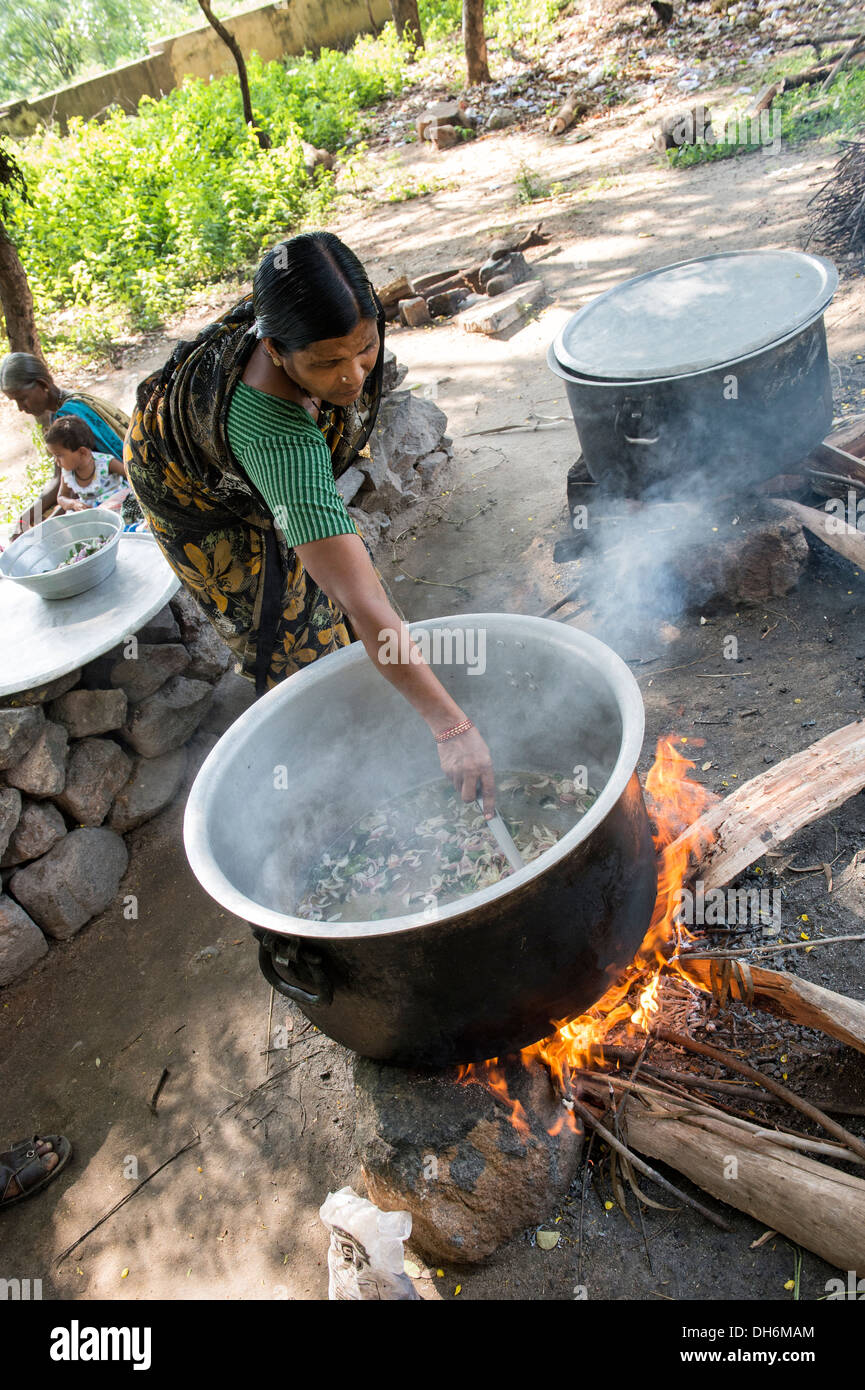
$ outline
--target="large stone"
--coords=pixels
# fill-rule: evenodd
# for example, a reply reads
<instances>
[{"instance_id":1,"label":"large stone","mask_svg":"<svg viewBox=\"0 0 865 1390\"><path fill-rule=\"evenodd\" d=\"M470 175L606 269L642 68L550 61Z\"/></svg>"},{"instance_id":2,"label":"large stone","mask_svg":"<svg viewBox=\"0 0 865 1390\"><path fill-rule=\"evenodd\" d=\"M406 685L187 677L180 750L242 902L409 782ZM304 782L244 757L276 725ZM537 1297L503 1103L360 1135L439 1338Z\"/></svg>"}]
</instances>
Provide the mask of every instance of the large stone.
<instances>
[{"instance_id":1,"label":"large stone","mask_svg":"<svg viewBox=\"0 0 865 1390\"><path fill-rule=\"evenodd\" d=\"M169 604L166 604L142 627L135 634L139 642L144 644L171 643L177 642L180 637L180 628Z\"/></svg>"},{"instance_id":2,"label":"large stone","mask_svg":"<svg viewBox=\"0 0 865 1390\"><path fill-rule=\"evenodd\" d=\"M132 761L119 745L110 739L87 738L73 745L68 761L66 783L63 791L56 799L58 805L78 824L86 826L97 826L102 824L108 814L115 796L128 780L132 771Z\"/></svg>"},{"instance_id":3,"label":"large stone","mask_svg":"<svg viewBox=\"0 0 865 1390\"><path fill-rule=\"evenodd\" d=\"M549 1217L574 1178L582 1147L582 1134L573 1129L541 1063L525 1067L519 1058L505 1060L500 1070L512 1104L518 1102L512 1124L511 1107L483 1084L459 1084L454 1072L418 1072L357 1057L355 1061L356 1122L355 1139L370 1199L383 1210L409 1210L413 1219L411 1243L431 1259L479 1263L518 1232Z\"/></svg>"},{"instance_id":4,"label":"large stone","mask_svg":"<svg viewBox=\"0 0 865 1390\"><path fill-rule=\"evenodd\" d=\"M426 484L435 484L442 472L449 462L449 454L443 450L437 450L418 462L416 472Z\"/></svg>"},{"instance_id":5,"label":"large stone","mask_svg":"<svg viewBox=\"0 0 865 1390\"><path fill-rule=\"evenodd\" d=\"M454 126L446 123L439 122L428 128L425 138L430 138L437 150L444 150L455 146L460 138Z\"/></svg>"},{"instance_id":6,"label":"large stone","mask_svg":"<svg viewBox=\"0 0 865 1390\"><path fill-rule=\"evenodd\" d=\"M409 475L417 461L440 448L447 426L447 417L435 402L406 390L394 393L381 403L378 419L370 440L371 461L362 460L359 465L367 474L374 487L380 487L389 469L401 476Z\"/></svg>"},{"instance_id":7,"label":"large stone","mask_svg":"<svg viewBox=\"0 0 865 1390\"><path fill-rule=\"evenodd\" d=\"M500 106L494 108L489 114L485 123L487 129L493 131L503 129L516 122L518 118L517 113L505 107Z\"/></svg>"},{"instance_id":8,"label":"large stone","mask_svg":"<svg viewBox=\"0 0 865 1390\"><path fill-rule=\"evenodd\" d=\"M126 833L153 817L173 800L181 784L186 763L186 752L183 747L154 758L139 758L135 760L131 776L116 796L108 822L110 828L120 833Z\"/></svg>"},{"instance_id":9,"label":"large stone","mask_svg":"<svg viewBox=\"0 0 865 1390\"><path fill-rule=\"evenodd\" d=\"M10 840L19 822L22 808L22 799L20 791L10 787L0 786L0 857L5 853Z\"/></svg>"},{"instance_id":10,"label":"large stone","mask_svg":"<svg viewBox=\"0 0 865 1390\"><path fill-rule=\"evenodd\" d=\"M514 285L524 283L530 279L531 270L522 253L514 251L501 255L492 257L482 265L479 274L480 288L488 293L493 293L489 288L490 282L499 277L510 275Z\"/></svg>"},{"instance_id":11,"label":"large stone","mask_svg":"<svg viewBox=\"0 0 865 1390\"><path fill-rule=\"evenodd\" d=\"M35 859L48 852L67 832L66 823L60 811L51 801L36 801L25 798L19 819L0 862L0 867L7 868Z\"/></svg>"},{"instance_id":12,"label":"large stone","mask_svg":"<svg viewBox=\"0 0 865 1390\"><path fill-rule=\"evenodd\" d=\"M21 906L6 895L0 895L0 986L8 984L27 970L47 953L48 946L43 934Z\"/></svg>"},{"instance_id":13,"label":"large stone","mask_svg":"<svg viewBox=\"0 0 865 1390\"><path fill-rule=\"evenodd\" d=\"M256 701L255 685L252 680L233 671L226 671L214 687L213 699L202 722L201 729L221 735Z\"/></svg>"},{"instance_id":14,"label":"large stone","mask_svg":"<svg viewBox=\"0 0 865 1390\"><path fill-rule=\"evenodd\" d=\"M129 702L138 702L153 694L173 676L184 673L190 665L190 656L184 644L167 642L158 644L140 643L134 657L123 657L113 665L109 675L111 685L124 691Z\"/></svg>"},{"instance_id":15,"label":"large stone","mask_svg":"<svg viewBox=\"0 0 865 1390\"><path fill-rule=\"evenodd\" d=\"M352 465L336 479L336 487L343 501L347 505L352 501L365 481L365 476L358 467Z\"/></svg>"},{"instance_id":16,"label":"large stone","mask_svg":"<svg viewBox=\"0 0 865 1390\"><path fill-rule=\"evenodd\" d=\"M190 664L185 673L190 680L216 681L232 662L232 651L222 640L203 612L185 590L181 590L170 602L180 627L182 639L190 655Z\"/></svg>"},{"instance_id":17,"label":"large stone","mask_svg":"<svg viewBox=\"0 0 865 1390\"><path fill-rule=\"evenodd\" d=\"M470 294L470 290L459 287L431 294L427 301L431 315L435 317L445 317L454 315L462 308Z\"/></svg>"},{"instance_id":18,"label":"large stone","mask_svg":"<svg viewBox=\"0 0 865 1390\"><path fill-rule=\"evenodd\" d=\"M157 757L182 746L200 724L212 699L213 687L203 681L177 676L172 678L152 696L134 706L128 723L121 732L136 752L146 757Z\"/></svg>"},{"instance_id":19,"label":"large stone","mask_svg":"<svg viewBox=\"0 0 865 1390\"><path fill-rule=\"evenodd\" d=\"M785 596L795 587L808 561L809 549L802 527L793 516L775 514L737 526L736 530L712 536L712 543L688 544L672 557L674 567L686 582L690 602L699 603L718 597L730 604L761 604L772 598Z\"/></svg>"},{"instance_id":20,"label":"large stone","mask_svg":"<svg viewBox=\"0 0 865 1390\"><path fill-rule=\"evenodd\" d=\"M385 507L390 514L417 499L418 494L398 474L387 468L374 492L369 492L359 499L359 504L362 509L373 512Z\"/></svg>"},{"instance_id":21,"label":"large stone","mask_svg":"<svg viewBox=\"0 0 865 1390\"><path fill-rule=\"evenodd\" d=\"M121 836L106 827L74 829L42 858L16 871L9 881L9 890L46 934L61 940L72 936L89 920L108 906L115 896L128 863L128 852Z\"/></svg>"},{"instance_id":22,"label":"large stone","mask_svg":"<svg viewBox=\"0 0 865 1390\"><path fill-rule=\"evenodd\" d=\"M390 518L383 511L364 512L354 506L349 509L349 515L359 529L362 538L369 547L373 548L380 539L382 534L391 526Z\"/></svg>"},{"instance_id":23,"label":"large stone","mask_svg":"<svg viewBox=\"0 0 865 1390\"><path fill-rule=\"evenodd\" d=\"M54 699L71 689L78 683L82 670L79 668L44 684L16 693L0 697L0 708L18 708L38 705Z\"/></svg>"},{"instance_id":24,"label":"large stone","mask_svg":"<svg viewBox=\"0 0 865 1390\"><path fill-rule=\"evenodd\" d=\"M233 659L232 651L221 639L211 624L207 622L196 633L184 640L190 659L186 674L192 680L214 682L227 670Z\"/></svg>"},{"instance_id":25,"label":"large stone","mask_svg":"<svg viewBox=\"0 0 865 1390\"><path fill-rule=\"evenodd\" d=\"M435 139L435 128L440 125L463 125L470 125L465 116L467 105L464 99L459 99L437 103L427 108L416 120L416 126L417 136L420 141Z\"/></svg>"},{"instance_id":26,"label":"large stone","mask_svg":"<svg viewBox=\"0 0 865 1390\"><path fill-rule=\"evenodd\" d=\"M44 712L39 705L17 709L0 710L0 769L10 766L19 761L33 745L44 726L45 720Z\"/></svg>"},{"instance_id":27,"label":"large stone","mask_svg":"<svg viewBox=\"0 0 865 1390\"><path fill-rule=\"evenodd\" d=\"M468 332L492 335L506 330L527 316L530 311L543 297L544 287L540 280L531 280L484 303L477 304L462 311L458 318L459 325Z\"/></svg>"},{"instance_id":28,"label":"large stone","mask_svg":"<svg viewBox=\"0 0 865 1390\"><path fill-rule=\"evenodd\" d=\"M118 729L125 723L127 712L127 697L122 690L90 690L78 689L67 692L49 706L49 717L66 727L70 738L81 739Z\"/></svg>"},{"instance_id":29,"label":"large stone","mask_svg":"<svg viewBox=\"0 0 865 1390\"><path fill-rule=\"evenodd\" d=\"M399 363L395 355L389 348L385 347L384 351L383 362L382 395L386 395L395 390L401 384L408 372L408 367ZM407 292L411 289L406 281Z\"/></svg>"},{"instance_id":30,"label":"large stone","mask_svg":"<svg viewBox=\"0 0 865 1390\"><path fill-rule=\"evenodd\" d=\"M399 304L399 315L402 323L408 327L431 326L432 320L425 298L417 296L401 300Z\"/></svg>"},{"instance_id":31,"label":"large stone","mask_svg":"<svg viewBox=\"0 0 865 1390\"><path fill-rule=\"evenodd\" d=\"M62 791L65 783L68 734L65 726L47 720L41 732L33 745L20 761L6 770L6 779L9 784L34 797L53 796Z\"/></svg>"}]
</instances>

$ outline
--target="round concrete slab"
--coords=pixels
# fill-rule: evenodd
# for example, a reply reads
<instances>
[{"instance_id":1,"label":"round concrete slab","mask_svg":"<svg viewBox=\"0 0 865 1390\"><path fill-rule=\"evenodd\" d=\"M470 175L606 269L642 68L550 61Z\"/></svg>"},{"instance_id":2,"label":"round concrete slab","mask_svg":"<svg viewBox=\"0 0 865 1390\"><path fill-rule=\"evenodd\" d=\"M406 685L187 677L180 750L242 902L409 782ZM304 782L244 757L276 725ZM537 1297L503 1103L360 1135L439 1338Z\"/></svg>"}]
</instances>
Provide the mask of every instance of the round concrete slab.
<instances>
[{"instance_id":1,"label":"round concrete slab","mask_svg":"<svg viewBox=\"0 0 865 1390\"><path fill-rule=\"evenodd\" d=\"M0 583L0 627L3 649L0 695L9 695L55 679L104 653L142 626L165 605L181 585L154 540L142 532L121 535L116 568L103 582L80 595L53 601L42 599L9 579Z\"/></svg>"}]
</instances>

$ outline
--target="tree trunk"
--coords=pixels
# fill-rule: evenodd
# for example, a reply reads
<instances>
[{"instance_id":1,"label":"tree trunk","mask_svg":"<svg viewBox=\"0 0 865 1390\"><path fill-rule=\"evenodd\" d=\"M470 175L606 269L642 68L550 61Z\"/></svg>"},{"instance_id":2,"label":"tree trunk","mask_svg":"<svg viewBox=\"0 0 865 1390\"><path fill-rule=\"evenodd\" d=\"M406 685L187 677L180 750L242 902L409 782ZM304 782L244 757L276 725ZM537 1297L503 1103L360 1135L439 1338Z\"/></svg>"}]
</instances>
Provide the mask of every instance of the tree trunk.
<instances>
[{"instance_id":1,"label":"tree trunk","mask_svg":"<svg viewBox=\"0 0 865 1390\"><path fill-rule=\"evenodd\" d=\"M0 225L0 299L10 351L20 351L29 353L42 359L43 355L35 320L33 300L26 273L14 245L8 238L4 229Z\"/></svg>"},{"instance_id":2,"label":"tree trunk","mask_svg":"<svg viewBox=\"0 0 865 1390\"><path fill-rule=\"evenodd\" d=\"M467 66L468 85L473 86L490 82L484 26L484 0L463 0L463 35Z\"/></svg>"},{"instance_id":3,"label":"tree trunk","mask_svg":"<svg viewBox=\"0 0 865 1390\"><path fill-rule=\"evenodd\" d=\"M209 0L198 0L199 5L209 23L231 52L237 68L241 92L244 118L246 124L254 129L261 149L270 149L272 144L269 136L256 126L253 115L246 65L238 42L228 29L214 14Z\"/></svg>"},{"instance_id":4,"label":"tree trunk","mask_svg":"<svg viewBox=\"0 0 865 1390\"><path fill-rule=\"evenodd\" d=\"M419 15L417 0L390 0L391 10L399 39L410 39L415 48L425 48Z\"/></svg>"}]
</instances>

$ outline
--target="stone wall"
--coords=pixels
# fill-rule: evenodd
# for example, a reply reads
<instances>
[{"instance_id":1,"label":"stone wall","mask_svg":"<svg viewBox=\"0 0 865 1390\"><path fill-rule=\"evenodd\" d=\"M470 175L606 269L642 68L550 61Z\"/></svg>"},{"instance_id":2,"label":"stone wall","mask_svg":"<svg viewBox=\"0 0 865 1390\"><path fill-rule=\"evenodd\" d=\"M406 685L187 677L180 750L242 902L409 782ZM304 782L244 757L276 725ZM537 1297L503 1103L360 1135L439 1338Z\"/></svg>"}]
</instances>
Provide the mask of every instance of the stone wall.
<instances>
[{"instance_id":1,"label":"stone wall","mask_svg":"<svg viewBox=\"0 0 865 1390\"><path fill-rule=\"evenodd\" d=\"M183 590L137 633L109 653L46 685L0 699L0 985L10 983L48 952L48 939L70 938L115 898L129 860L123 837L171 803L181 786L186 766L185 747L207 714L217 684L231 662L231 654L188 594Z\"/></svg>"},{"instance_id":2,"label":"stone wall","mask_svg":"<svg viewBox=\"0 0 865 1390\"><path fill-rule=\"evenodd\" d=\"M152 44L149 56L26 101L17 101L0 108L0 132L20 137L31 133L39 123L57 122L65 130L70 117L94 118L114 104L133 112L144 94L157 98L175 88L189 75L207 80L215 75L236 71L231 54L210 26L206 24ZM284 0L240 13L224 21L238 40L245 57L256 51L265 62L326 47L345 47L362 33L383 25L390 17L389 0Z\"/></svg>"}]
</instances>

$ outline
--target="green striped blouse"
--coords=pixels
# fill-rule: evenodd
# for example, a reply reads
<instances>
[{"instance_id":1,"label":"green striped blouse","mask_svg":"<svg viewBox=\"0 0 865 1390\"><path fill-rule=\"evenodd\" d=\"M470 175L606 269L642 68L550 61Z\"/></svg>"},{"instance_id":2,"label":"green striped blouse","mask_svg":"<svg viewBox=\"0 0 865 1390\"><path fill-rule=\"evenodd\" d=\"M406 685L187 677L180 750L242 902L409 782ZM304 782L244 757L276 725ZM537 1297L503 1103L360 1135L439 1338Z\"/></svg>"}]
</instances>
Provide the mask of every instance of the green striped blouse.
<instances>
[{"instance_id":1,"label":"green striped blouse","mask_svg":"<svg viewBox=\"0 0 865 1390\"><path fill-rule=\"evenodd\" d=\"M356 534L356 528L335 485L330 454L324 436L307 411L297 404L277 398L240 382L232 393L227 422L228 440L233 453L272 511L277 525L290 547L343 534Z\"/></svg>"}]
</instances>

